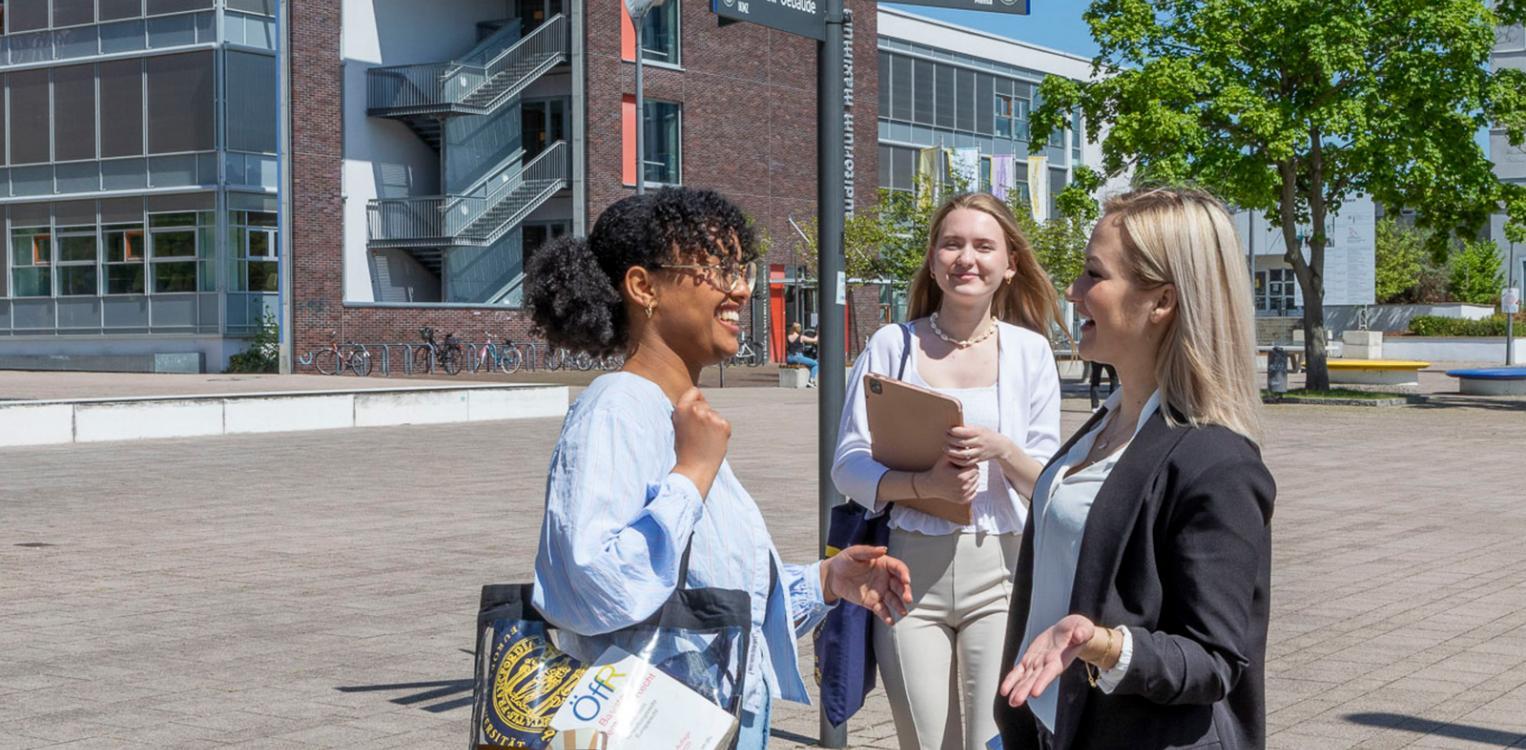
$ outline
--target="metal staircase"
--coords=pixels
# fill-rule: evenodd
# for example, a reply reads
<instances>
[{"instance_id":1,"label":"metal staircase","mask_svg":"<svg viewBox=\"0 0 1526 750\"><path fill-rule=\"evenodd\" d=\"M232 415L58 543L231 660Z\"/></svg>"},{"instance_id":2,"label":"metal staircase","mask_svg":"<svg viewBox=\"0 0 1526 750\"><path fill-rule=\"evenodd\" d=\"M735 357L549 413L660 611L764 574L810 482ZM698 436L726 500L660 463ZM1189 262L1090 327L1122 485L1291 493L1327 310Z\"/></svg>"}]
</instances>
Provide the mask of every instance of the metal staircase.
<instances>
[{"instance_id":1,"label":"metal staircase","mask_svg":"<svg viewBox=\"0 0 1526 750\"><path fill-rule=\"evenodd\" d=\"M569 60L570 24L564 15L558 14L517 40L519 24L509 24L492 35L459 60L411 65L375 67L367 71L368 115L393 118L404 123L436 151L440 151L442 120L453 116L491 114L515 98L544 74Z\"/></svg>"},{"instance_id":2,"label":"metal staircase","mask_svg":"<svg viewBox=\"0 0 1526 750\"><path fill-rule=\"evenodd\" d=\"M373 249L405 248L424 266L436 274L440 273L445 248L456 246L488 247L496 243L553 195L569 186L570 153L565 141L560 140L523 165L518 151L498 170L490 174L462 195L430 196L373 200L368 205L369 247Z\"/></svg>"}]
</instances>

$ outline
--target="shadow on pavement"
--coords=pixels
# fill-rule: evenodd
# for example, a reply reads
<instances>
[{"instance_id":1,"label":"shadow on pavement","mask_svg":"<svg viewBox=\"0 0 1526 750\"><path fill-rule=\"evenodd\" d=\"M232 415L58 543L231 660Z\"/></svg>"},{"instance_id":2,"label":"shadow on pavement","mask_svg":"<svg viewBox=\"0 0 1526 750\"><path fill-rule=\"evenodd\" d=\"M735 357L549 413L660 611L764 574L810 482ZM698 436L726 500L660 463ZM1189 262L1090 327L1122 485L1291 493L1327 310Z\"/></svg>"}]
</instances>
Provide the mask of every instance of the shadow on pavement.
<instances>
[{"instance_id":1,"label":"shadow on pavement","mask_svg":"<svg viewBox=\"0 0 1526 750\"><path fill-rule=\"evenodd\" d=\"M1473 409L1493 411L1526 412L1526 399L1515 397L1466 396L1454 394L1427 394L1423 402L1412 405L1413 408L1426 409Z\"/></svg>"},{"instance_id":2,"label":"shadow on pavement","mask_svg":"<svg viewBox=\"0 0 1526 750\"><path fill-rule=\"evenodd\" d=\"M424 710L433 713L441 713L463 707L469 707L472 702L473 679L435 681L349 686L338 686L336 690L347 693L414 691L402 696L388 699L392 703L406 706L440 700L442 701L420 707ZM450 698L464 693L464 697Z\"/></svg>"},{"instance_id":3,"label":"shadow on pavement","mask_svg":"<svg viewBox=\"0 0 1526 750\"><path fill-rule=\"evenodd\" d=\"M1472 725L1437 721L1409 715L1381 712L1348 714L1342 718L1357 725L1394 729L1426 735L1434 735L1500 747L1507 747L1526 738L1526 734L1514 731L1495 729Z\"/></svg>"}]
</instances>

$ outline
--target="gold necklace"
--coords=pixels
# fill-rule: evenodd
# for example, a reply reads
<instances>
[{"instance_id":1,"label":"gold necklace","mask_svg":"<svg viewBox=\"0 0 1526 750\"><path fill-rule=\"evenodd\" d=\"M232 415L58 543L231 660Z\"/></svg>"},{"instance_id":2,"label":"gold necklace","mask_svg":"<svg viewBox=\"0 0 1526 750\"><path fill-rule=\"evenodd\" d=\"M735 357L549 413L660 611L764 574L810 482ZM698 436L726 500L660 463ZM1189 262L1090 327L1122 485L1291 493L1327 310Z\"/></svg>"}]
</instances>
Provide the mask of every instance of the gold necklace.
<instances>
[{"instance_id":1,"label":"gold necklace","mask_svg":"<svg viewBox=\"0 0 1526 750\"><path fill-rule=\"evenodd\" d=\"M942 340L960 349L967 348L979 343L990 337L998 329L995 321L982 333L969 339L955 339L944 333L938 324L939 313L933 312L929 319L930 325L934 333Z\"/></svg>"}]
</instances>

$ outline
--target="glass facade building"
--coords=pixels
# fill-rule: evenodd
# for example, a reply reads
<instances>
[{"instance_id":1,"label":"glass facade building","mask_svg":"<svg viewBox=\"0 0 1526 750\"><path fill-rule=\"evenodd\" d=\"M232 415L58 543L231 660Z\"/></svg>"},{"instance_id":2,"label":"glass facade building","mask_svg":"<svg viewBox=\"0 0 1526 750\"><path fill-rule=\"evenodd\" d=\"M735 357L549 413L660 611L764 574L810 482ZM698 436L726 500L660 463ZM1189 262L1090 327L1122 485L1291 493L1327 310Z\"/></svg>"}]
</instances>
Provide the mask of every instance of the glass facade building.
<instances>
[{"instance_id":1,"label":"glass facade building","mask_svg":"<svg viewBox=\"0 0 1526 750\"><path fill-rule=\"evenodd\" d=\"M0 212L7 244L0 281L0 352L43 352L49 339L67 340L80 351L92 341L112 340L115 351L168 352L203 351L208 369L217 369L267 313L276 314L278 287L278 81L276 0L4 0L0 61L5 113L0 137Z\"/></svg>"}]
</instances>

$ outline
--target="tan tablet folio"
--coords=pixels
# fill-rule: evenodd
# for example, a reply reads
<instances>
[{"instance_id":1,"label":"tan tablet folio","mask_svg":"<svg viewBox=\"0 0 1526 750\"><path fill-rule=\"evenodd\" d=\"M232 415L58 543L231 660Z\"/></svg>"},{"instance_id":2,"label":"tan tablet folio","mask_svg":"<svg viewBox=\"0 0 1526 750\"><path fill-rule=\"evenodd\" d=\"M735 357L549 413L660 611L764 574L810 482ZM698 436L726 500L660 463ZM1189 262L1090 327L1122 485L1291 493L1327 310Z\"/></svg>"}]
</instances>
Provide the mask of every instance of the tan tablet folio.
<instances>
[{"instance_id":1,"label":"tan tablet folio","mask_svg":"<svg viewBox=\"0 0 1526 750\"><path fill-rule=\"evenodd\" d=\"M957 399L902 381L871 373L864 376L864 390L873 459L893 470L922 471L930 469L945 452L948 440L947 430L963 424L961 403Z\"/></svg>"}]
</instances>

